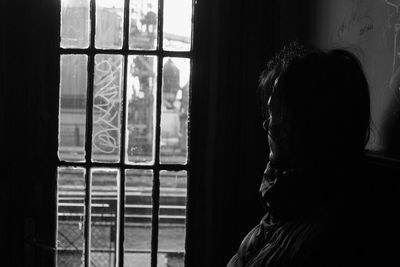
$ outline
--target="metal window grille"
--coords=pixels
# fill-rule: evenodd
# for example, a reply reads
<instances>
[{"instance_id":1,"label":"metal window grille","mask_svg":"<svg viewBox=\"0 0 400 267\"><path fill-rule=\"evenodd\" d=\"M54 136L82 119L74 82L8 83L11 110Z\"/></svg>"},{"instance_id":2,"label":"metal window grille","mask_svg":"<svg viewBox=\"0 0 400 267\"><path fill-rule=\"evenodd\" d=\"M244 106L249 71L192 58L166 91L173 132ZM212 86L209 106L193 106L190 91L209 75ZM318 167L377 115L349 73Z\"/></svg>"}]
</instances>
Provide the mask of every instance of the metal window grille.
<instances>
[{"instance_id":1,"label":"metal window grille","mask_svg":"<svg viewBox=\"0 0 400 267\"><path fill-rule=\"evenodd\" d=\"M88 28L90 32L88 46L84 48L78 47L59 47L60 61L63 56L82 56L87 57L86 99L77 104L85 111L85 136L80 138L78 126L71 134L76 142L84 145L84 156L81 161L60 158L58 165L60 170L69 168L76 177L82 177L82 184L78 181L72 186L74 190L64 192L69 200L74 198L84 200L66 203L59 201L62 197L58 187L57 209L58 221L62 217L75 218L72 226L68 226L68 220L62 225L58 225L57 242L65 242L65 247L57 245L57 250L63 250L63 259L57 258L57 266L127 266L124 262L126 253L141 253L138 249L124 248L126 213L127 205L133 208L147 208L152 212L138 216L143 220L151 221L151 266L158 266L159 242L158 238L159 232L160 220L176 219L186 221L186 215L166 216L160 213L160 189L162 182L159 177L166 171L177 172L182 171L186 172L188 178L190 174L190 158L186 152L186 161L171 163L161 161L162 123L163 79L164 63L167 58L185 58L190 60L194 52L189 39L189 49L181 51L164 49L164 0L159 0L156 33L157 40L154 49L138 49L130 47L130 27L131 14L130 0L123 0L123 10L122 41L121 48L96 48L96 0L90 0ZM127 142L128 138L127 127L128 122L127 113L128 106L127 97L128 56L153 56L157 62L157 71L155 97L155 121L154 126L152 156L154 160L149 163L133 163L127 161ZM122 87L120 108L119 145L118 160L108 162L97 160L93 157L94 103L94 91L96 58L105 55L116 55L122 59ZM117 197L117 205L114 216L120 220L108 220L106 214L102 214L102 224L94 224L98 209L102 209L107 204L95 202L93 179L95 173L112 173L115 177L117 182L114 186L119 188L114 192L97 192L96 194L111 194ZM139 205L126 203L126 176L129 171L133 172L137 170L151 173L153 178L151 191L147 192L151 197L151 203ZM112 239L108 244L114 243L112 250L106 246L96 245L99 240L92 238L94 234L106 235ZM183 266L178 263L174 265L174 258L182 257L183 251L168 251L172 262L165 266ZM68 107L73 100L66 98L62 100L60 92L60 107ZM90 255L112 252L107 254L99 261ZM65 205L73 208L65 212L59 213ZM182 206L172 207L185 211L186 203ZM117 230L115 235L107 235L107 231L114 231ZM171 209L172 205L164 205L165 210ZM192 9L191 13L193 17L193 2L189 0ZM80 253L78 258L73 256L76 251ZM59 175L58 185L62 183ZM187 144L191 138L187 135ZM77 11L76 16L83 15ZM190 77L189 79L189 89L190 93ZM192 68L190 63L190 74ZM59 10L61 12L61 3Z\"/></svg>"}]
</instances>

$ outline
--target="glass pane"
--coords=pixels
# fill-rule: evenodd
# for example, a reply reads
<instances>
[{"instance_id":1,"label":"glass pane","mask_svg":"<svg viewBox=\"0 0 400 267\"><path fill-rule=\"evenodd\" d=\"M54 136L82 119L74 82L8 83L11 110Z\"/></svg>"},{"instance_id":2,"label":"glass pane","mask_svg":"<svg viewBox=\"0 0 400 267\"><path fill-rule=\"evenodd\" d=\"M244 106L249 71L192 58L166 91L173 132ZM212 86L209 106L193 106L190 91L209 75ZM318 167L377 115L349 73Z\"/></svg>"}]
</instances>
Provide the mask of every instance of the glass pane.
<instances>
[{"instance_id":1,"label":"glass pane","mask_svg":"<svg viewBox=\"0 0 400 267\"><path fill-rule=\"evenodd\" d=\"M160 154L160 163L187 163L187 126L189 102L189 90L190 68L190 59L184 58L165 58L164 61L162 83L162 102L161 125Z\"/></svg>"},{"instance_id":2,"label":"glass pane","mask_svg":"<svg viewBox=\"0 0 400 267\"><path fill-rule=\"evenodd\" d=\"M145 1L141 0L130 0L130 17L129 40L129 49L153 50L156 48L157 40L157 30L158 16L157 12L158 6L158 0L149 0Z\"/></svg>"},{"instance_id":3,"label":"glass pane","mask_svg":"<svg viewBox=\"0 0 400 267\"><path fill-rule=\"evenodd\" d=\"M60 98L59 121L59 140L58 155L60 160L71 161L85 161L85 148L86 112L87 78L87 56L83 55L60 55Z\"/></svg>"},{"instance_id":4,"label":"glass pane","mask_svg":"<svg viewBox=\"0 0 400 267\"><path fill-rule=\"evenodd\" d=\"M191 42L192 0L164 0L164 18L163 41L163 49L173 51L189 51L191 48Z\"/></svg>"},{"instance_id":5,"label":"glass pane","mask_svg":"<svg viewBox=\"0 0 400 267\"><path fill-rule=\"evenodd\" d=\"M72 266L84 266L84 261L85 241L84 237L85 221L85 170L82 168L70 168L60 167L58 169L57 182L57 219L57 241L56 245L57 251L57 267Z\"/></svg>"},{"instance_id":6,"label":"glass pane","mask_svg":"<svg viewBox=\"0 0 400 267\"><path fill-rule=\"evenodd\" d=\"M122 69L122 56L118 55L96 55L95 58L94 85L93 121L92 150L92 160L100 162L119 162L120 140L120 118L122 97L121 90L123 78Z\"/></svg>"},{"instance_id":7,"label":"glass pane","mask_svg":"<svg viewBox=\"0 0 400 267\"><path fill-rule=\"evenodd\" d=\"M151 163L155 160L153 158L155 111L155 98L157 73L157 57L151 56L128 56L128 63L127 92L127 141L127 163Z\"/></svg>"},{"instance_id":8,"label":"glass pane","mask_svg":"<svg viewBox=\"0 0 400 267\"><path fill-rule=\"evenodd\" d=\"M87 48L89 45L89 35L90 31L89 24L90 20L89 15L89 0L61 0L61 47L66 48Z\"/></svg>"},{"instance_id":9,"label":"glass pane","mask_svg":"<svg viewBox=\"0 0 400 267\"><path fill-rule=\"evenodd\" d=\"M151 256L151 238L152 206L152 197L153 175L152 170L127 170L125 177L125 218L124 261L124 266L150 266Z\"/></svg>"},{"instance_id":10,"label":"glass pane","mask_svg":"<svg viewBox=\"0 0 400 267\"><path fill-rule=\"evenodd\" d=\"M116 266L116 250L118 242L117 233L118 233L119 209L119 171L112 169L93 169L91 172L92 185L91 190L91 231L90 235L91 241L90 257L91 261L91 266Z\"/></svg>"},{"instance_id":11,"label":"glass pane","mask_svg":"<svg viewBox=\"0 0 400 267\"><path fill-rule=\"evenodd\" d=\"M124 4L124 0L96 0L96 21L95 44L96 48L105 49L117 49L122 47L122 41L124 10L123 8Z\"/></svg>"},{"instance_id":12,"label":"glass pane","mask_svg":"<svg viewBox=\"0 0 400 267\"><path fill-rule=\"evenodd\" d=\"M185 228L186 214L187 180L187 175L186 171L173 172L171 171L160 171L160 198L159 221L158 252L158 254L163 256L167 266L183 266L184 260L186 226Z\"/></svg>"}]
</instances>

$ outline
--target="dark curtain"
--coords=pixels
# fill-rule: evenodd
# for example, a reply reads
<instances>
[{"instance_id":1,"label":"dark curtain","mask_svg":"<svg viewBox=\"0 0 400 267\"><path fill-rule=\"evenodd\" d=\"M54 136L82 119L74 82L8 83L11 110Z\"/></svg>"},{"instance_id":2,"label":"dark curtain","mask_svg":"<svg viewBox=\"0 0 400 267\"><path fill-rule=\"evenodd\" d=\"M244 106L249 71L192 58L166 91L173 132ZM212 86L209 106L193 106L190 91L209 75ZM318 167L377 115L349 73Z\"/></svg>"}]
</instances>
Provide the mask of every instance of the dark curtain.
<instances>
[{"instance_id":1,"label":"dark curtain","mask_svg":"<svg viewBox=\"0 0 400 267\"><path fill-rule=\"evenodd\" d=\"M262 128L261 103L257 93L258 76L279 43L277 32L279 13L274 1L222 1L197 1L194 38L195 51L192 92L191 141L191 151L192 173L190 177L189 200L188 250L187 259L189 266L224 266L237 249L243 237L259 220L263 212L258 196L258 188L268 155L266 138Z\"/></svg>"},{"instance_id":2,"label":"dark curtain","mask_svg":"<svg viewBox=\"0 0 400 267\"><path fill-rule=\"evenodd\" d=\"M58 24L59 16L56 10L59 1L47 0L39 1L1 1L0 18L0 152L0 266L53 266L54 259L55 213L56 195L55 188L55 158L57 146L57 109L58 81L58 59L57 55L58 39Z\"/></svg>"}]
</instances>

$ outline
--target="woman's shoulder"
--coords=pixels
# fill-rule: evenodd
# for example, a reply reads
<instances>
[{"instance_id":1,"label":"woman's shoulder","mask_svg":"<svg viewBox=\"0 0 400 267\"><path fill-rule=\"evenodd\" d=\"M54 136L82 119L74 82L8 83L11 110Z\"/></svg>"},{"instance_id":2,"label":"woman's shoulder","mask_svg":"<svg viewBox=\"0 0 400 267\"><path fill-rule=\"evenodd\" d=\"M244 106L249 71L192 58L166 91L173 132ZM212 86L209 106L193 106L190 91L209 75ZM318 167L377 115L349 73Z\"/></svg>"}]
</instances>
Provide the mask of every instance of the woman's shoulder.
<instances>
[{"instance_id":1,"label":"woman's shoulder","mask_svg":"<svg viewBox=\"0 0 400 267\"><path fill-rule=\"evenodd\" d=\"M266 214L259 224L252 229L246 236L239 247L237 254L231 259L229 266L277 266L272 263L280 263L294 261L295 257L303 243L313 238L317 232L317 228L315 222L312 220L297 220L282 222L273 221L270 215ZM270 265L265 265L267 263Z\"/></svg>"}]
</instances>

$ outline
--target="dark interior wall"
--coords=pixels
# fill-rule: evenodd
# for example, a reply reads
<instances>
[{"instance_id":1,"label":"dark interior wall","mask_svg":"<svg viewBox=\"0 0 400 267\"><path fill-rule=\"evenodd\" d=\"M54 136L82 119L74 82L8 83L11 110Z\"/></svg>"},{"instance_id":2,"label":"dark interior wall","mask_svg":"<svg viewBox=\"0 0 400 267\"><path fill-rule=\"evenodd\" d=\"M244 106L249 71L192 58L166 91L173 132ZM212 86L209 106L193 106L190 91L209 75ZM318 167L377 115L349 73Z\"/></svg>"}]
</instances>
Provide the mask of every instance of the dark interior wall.
<instances>
[{"instance_id":1,"label":"dark interior wall","mask_svg":"<svg viewBox=\"0 0 400 267\"><path fill-rule=\"evenodd\" d=\"M297 41L304 44L310 44L311 37L313 33L311 28L314 23L313 11L315 8L314 0L303 0L305 1L297 0L283 0L279 2L278 11L280 15L279 22L279 41L281 46L289 42Z\"/></svg>"},{"instance_id":2,"label":"dark interior wall","mask_svg":"<svg viewBox=\"0 0 400 267\"><path fill-rule=\"evenodd\" d=\"M194 149L197 154L193 155L194 169L193 178L196 189L194 204L195 210L206 210L208 215L204 220L193 215L195 223L193 231L202 234L200 239L196 239L192 255L193 259L201 259L199 266L222 266L236 250L244 234L256 224L262 211L255 194L266 159L265 141L262 133L258 132L260 119L254 105L257 101L253 95L246 93L256 86L256 77L265 61L260 59L269 56L285 43L296 40L304 44L325 48L324 44L330 40L321 40L320 33L324 32L323 21L329 18L329 9L321 9L321 1L312 0L302 1L293 1L285 0L274 3L253 4L240 3L225 5L222 1L214 6L213 11L201 24L200 30L208 31L210 43L199 45L198 55L203 60L194 74L204 82L198 87L209 91L197 96L210 112L206 120L196 120L199 110L194 104L193 123L194 136L198 133L205 134L199 129L207 129L207 141L200 147ZM400 164L398 160L369 154L367 168L360 171L369 190L369 201L365 203L370 209L370 220L364 223L371 225L370 232L366 233L370 242L370 260L376 263L388 263L395 259L395 252L398 248L399 232L396 211L400 202ZM237 51L238 58L230 58L231 51ZM212 249L202 251L203 242ZM246 27L241 24L242 20L247 21ZM197 183L205 188L197 187ZM199 181L206 179L205 183Z\"/></svg>"},{"instance_id":3,"label":"dark interior wall","mask_svg":"<svg viewBox=\"0 0 400 267\"><path fill-rule=\"evenodd\" d=\"M280 36L281 44L293 40L298 40L302 43L324 49L329 49L341 47L354 50L354 43L359 45L367 52L361 55L361 60L364 68L368 68L367 74L371 90L371 95L373 108L378 108L383 110L374 110L375 114L385 114L386 118L372 117L383 120L379 124L386 124L386 134L394 140L390 142L384 142L384 151L380 153L372 152L367 153L368 163L366 169L359 172L364 177L369 189L369 202L364 204L370 208L370 215L368 223L370 227L370 232L364 234L369 237L369 255L371 262L371 266L377 266L394 265L390 262L400 262L395 255L399 248L400 230L398 226L400 222L397 213L400 203L400 163L398 154L392 152L400 150L398 130L399 121L392 109L389 113L386 99L393 94L389 92L382 92L387 88L379 88L378 85L382 85L385 70L391 72L383 65L388 51L381 51L383 43L379 44L379 38L384 38L382 27L386 27L388 22L380 12L386 10L381 8L377 11L372 4L379 6L384 5L383 1L320 1L310 0L305 2L285 0L281 2ZM339 28L340 24L335 24L340 17L345 18L345 29L348 40L333 36ZM373 30L365 36L353 37L366 32L361 29L366 25ZM374 25L370 27L369 18L362 17L366 12L372 16ZM376 134L376 123L371 125L373 138L378 138ZM360 5L361 12L357 13L357 9L351 10L351 5L355 6ZM352 17L355 21L350 26ZM396 102L396 110L398 110L398 102Z\"/></svg>"},{"instance_id":4,"label":"dark interior wall","mask_svg":"<svg viewBox=\"0 0 400 267\"><path fill-rule=\"evenodd\" d=\"M400 265L400 260L398 257L400 234L400 220L398 214L400 199L400 184L399 180L400 174L400 162L389 158L379 158L373 155L368 160L368 167L367 171L369 180L365 179L370 185L371 197L369 202L371 213L369 219L370 231L366 234L369 238L370 249L369 253L371 261L375 263L375 266L379 266Z\"/></svg>"},{"instance_id":5,"label":"dark interior wall","mask_svg":"<svg viewBox=\"0 0 400 267\"><path fill-rule=\"evenodd\" d=\"M356 54L360 60L370 86L371 110L373 129L370 140L367 146L369 150L399 158L400 152L400 146L398 137L400 128L399 75L399 59L398 54L399 48L398 33L397 29L400 15L397 10L398 1L382 1L368 0L360 1L331 0L318 2L312 15L315 19L315 31L311 37L316 44L324 49L337 48L345 48Z\"/></svg>"},{"instance_id":6,"label":"dark interior wall","mask_svg":"<svg viewBox=\"0 0 400 267\"><path fill-rule=\"evenodd\" d=\"M56 113L53 113L58 104L50 101L57 93L57 66L55 45L57 26L54 21L56 15L52 11L56 1L2 1L1 14L1 77L0 82L1 119L0 190L1 202L0 251L4 266L50 266L53 256L54 238L55 192L54 165L55 159L51 157L57 132Z\"/></svg>"},{"instance_id":7,"label":"dark interior wall","mask_svg":"<svg viewBox=\"0 0 400 267\"><path fill-rule=\"evenodd\" d=\"M258 222L263 211L256 195L267 154L265 136L260 130L258 98L250 92L256 87L258 74L270 56L287 42L294 41L313 46L322 46L317 34L323 31L321 21L329 10L321 10L321 1L312 0L302 1L283 0L274 2L251 1L216 1L206 16L198 18L197 36L198 40L197 55L200 59L194 74L194 88L201 88L201 92L193 91L193 98L201 101L193 104L193 139L202 141L193 143L192 157L193 161L192 188L192 224L189 235L196 238L191 238L189 259L201 266L223 266L237 248L244 235ZM393 261L399 261L395 258L399 237L398 220L396 214L400 200L400 167L399 160L369 155L366 170L360 170L360 175L364 175L370 198L365 204L369 207L371 212L369 220L370 232L364 234L369 237L371 266L381 266ZM199 10L210 8L209 4L198 4ZM200 39L208 35L207 42Z\"/></svg>"},{"instance_id":8,"label":"dark interior wall","mask_svg":"<svg viewBox=\"0 0 400 267\"><path fill-rule=\"evenodd\" d=\"M40 1L2 1L0 10L1 14L0 87L1 114L0 149L0 192L1 206L0 238L2 265L7 266L51 266L53 259L55 212L55 165L54 150L57 139L57 117L56 110L58 103L51 100L57 97L57 37L58 27L56 22L58 18L54 12L57 1L42 0Z\"/></svg>"}]
</instances>

